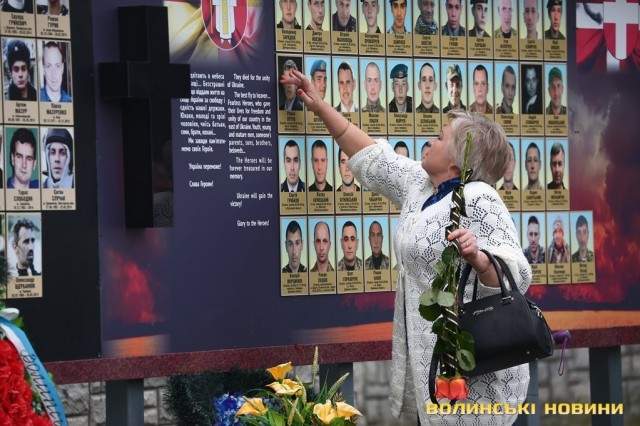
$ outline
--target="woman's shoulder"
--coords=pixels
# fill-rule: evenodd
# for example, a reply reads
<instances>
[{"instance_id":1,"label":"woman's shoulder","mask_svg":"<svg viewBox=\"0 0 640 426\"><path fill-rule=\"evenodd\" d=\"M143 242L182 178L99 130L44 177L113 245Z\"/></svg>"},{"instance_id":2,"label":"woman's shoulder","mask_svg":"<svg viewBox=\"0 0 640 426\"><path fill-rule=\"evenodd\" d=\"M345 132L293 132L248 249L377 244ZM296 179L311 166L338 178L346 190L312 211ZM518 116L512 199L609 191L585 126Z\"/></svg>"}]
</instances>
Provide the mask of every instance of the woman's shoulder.
<instances>
[{"instance_id":1,"label":"woman's shoulder","mask_svg":"<svg viewBox=\"0 0 640 426\"><path fill-rule=\"evenodd\" d=\"M465 184L465 197L477 198L479 197L495 199L494 198L501 199L496 189L490 185L484 182L480 181L475 181Z\"/></svg>"},{"instance_id":2,"label":"woman's shoulder","mask_svg":"<svg viewBox=\"0 0 640 426\"><path fill-rule=\"evenodd\" d=\"M508 211L496 189L487 183L478 181L474 181L465 185L465 200L467 205L473 207L482 206L496 212L506 212Z\"/></svg>"}]
</instances>

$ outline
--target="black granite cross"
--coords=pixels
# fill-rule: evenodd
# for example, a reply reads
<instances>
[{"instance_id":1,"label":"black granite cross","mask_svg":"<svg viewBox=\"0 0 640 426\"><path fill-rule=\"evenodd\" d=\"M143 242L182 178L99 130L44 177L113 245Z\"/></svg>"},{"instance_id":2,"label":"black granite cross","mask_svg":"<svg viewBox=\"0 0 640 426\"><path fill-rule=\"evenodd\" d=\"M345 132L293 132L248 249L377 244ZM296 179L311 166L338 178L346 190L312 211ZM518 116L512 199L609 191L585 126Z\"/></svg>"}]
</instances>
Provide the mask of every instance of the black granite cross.
<instances>
[{"instance_id":1,"label":"black granite cross","mask_svg":"<svg viewBox=\"0 0 640 426\"><path fill-rule=\"evenodd\" d=\"M169 60L168 12L165 7L142 6L137 7L122 7L118 9L120 62L112 63L101 63L99 67L101 96L106 100L119 100L122 104L122 119L125 209L125 218L127 227L141 228L171 225L171 220L160 223L154 219L154 193L165 198L167 206L172 206L172 199L167 200L167 195L172 198L171 145L172 134L171 121L171 98L190 97L190 68L188 64L171 64ZM158 169L166 169L161 185ZM172 218L172 211L167 217Z\"/></svg>"}]
</instances>

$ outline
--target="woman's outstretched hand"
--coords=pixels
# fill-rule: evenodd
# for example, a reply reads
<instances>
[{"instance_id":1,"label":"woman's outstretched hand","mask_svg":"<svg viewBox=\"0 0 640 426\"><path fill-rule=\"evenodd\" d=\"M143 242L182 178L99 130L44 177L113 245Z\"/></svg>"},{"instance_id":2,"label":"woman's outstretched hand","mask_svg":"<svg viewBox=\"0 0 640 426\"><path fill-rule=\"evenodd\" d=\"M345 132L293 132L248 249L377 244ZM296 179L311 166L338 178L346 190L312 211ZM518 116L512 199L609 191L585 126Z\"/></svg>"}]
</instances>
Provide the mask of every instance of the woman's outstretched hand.
<instances>
[{"instance_id":1,"label":"woman's outstretched hand","mask_svg":"<svg viewBox=\"0 0 640 426\"><path fill-rule=\"evenodd\" d=\"M323 100L320 95L311 82L304 74L297 70L291 70L281 76L280 83L283 84L291 84L296 86L296 93L303 102L308 110L317 113Z\"/></svg>"}]
</instances>

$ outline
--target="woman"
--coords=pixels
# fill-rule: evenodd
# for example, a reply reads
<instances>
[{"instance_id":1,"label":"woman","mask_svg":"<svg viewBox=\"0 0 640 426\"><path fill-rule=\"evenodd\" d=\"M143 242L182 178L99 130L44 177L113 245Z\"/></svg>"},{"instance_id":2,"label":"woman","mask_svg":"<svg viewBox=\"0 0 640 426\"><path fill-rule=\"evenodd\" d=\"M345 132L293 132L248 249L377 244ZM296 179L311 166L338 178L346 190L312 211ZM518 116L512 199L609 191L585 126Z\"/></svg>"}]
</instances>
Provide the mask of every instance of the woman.
<instances>
[{"instance_id":1,"label":"woman","mask_svg":"<svg viewBox=\"0 0 640 426\"><path fill-rule=\"evenodd\" d=\"M321 118L344 152L350 156L350 167L364 187L387 197L402 208L397 233L394 237L394 249L397 256L399 268L394 317L391 390L392 411L397 417L402 412L417 410L421 424L453 425L512 424L517 415L428 415L424 408L428 398L428 372L436 337L431 331L431 323L419 315L419 297L429 286L435 275L434 266L449 243L445 237L445 228L449 222L451 192L458 184L467 132L471 134L474 142L469 162L473 172L470 183L465 186L466 211L468 216L463 218L459 229L450 234L449 240L454 240L463 258L472 265L479 279L478 298L500 292L496 271L482 249L502 258L510 268L520 291L525 293L531 280L531 269L524 256L509 212L492 186L503 175L508 159L510 149L502 128L482 117L460 112L453 113L453 120L427 148L420 163L396 154L385 140L375 141L347 120L322 100L309 81L301 72L295 71L282 77L282 81L298 86L297 93L307 107ZM528 364L471 378L469 399L461 402L486 404L499 402L516 405L525 399L529 378ZM464 297L465 303L471 299L472 287L467 285Z\"/></svg>"}]
</instances>

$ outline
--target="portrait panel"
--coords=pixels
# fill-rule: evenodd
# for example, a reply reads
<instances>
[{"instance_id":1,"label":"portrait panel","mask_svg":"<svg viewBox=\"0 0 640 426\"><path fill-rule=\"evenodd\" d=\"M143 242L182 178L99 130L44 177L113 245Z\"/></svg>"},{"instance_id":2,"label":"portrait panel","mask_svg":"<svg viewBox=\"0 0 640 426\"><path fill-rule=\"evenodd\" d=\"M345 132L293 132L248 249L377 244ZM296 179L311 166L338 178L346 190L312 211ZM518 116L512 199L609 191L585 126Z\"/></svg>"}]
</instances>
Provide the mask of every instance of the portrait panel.
<instances>
[{"instance_id":1,"label":"portrait panel","mask_svg":"<svg viewBox=\"0 0 640 426\"><path fill-rule=\"evenodd\" d=\"M386 62L384 58L362 57L359 60L361 83L360 97L361 119L362 128L366 133L374 135L385 135L387 132L387 118L386 114L387 106L387 95L386 90L387 86L385 82L387 74L386 67Z\"/></svg>"},{"instance_id":2,"label":"portrait panel","mask_svg":"<svg viewBox=\"0 0 640 426\"><path fill-rule=\"evenodd\" d=\"M522 212L522 234L523 250L525 257L531 266L533 275L531 284L547 284L547 272L545 252L546 244L546 218L544 212Z\"/></svg>"},{"instance_id":3,"label":"portrait panel","mask_svg":"<svg viewBox=\"0 0 640 426\"><path fill-rule=\"evenodd\" d=\"M545 190L546 174L544 141L541 139L523 139L521 141L521 162L522 205L522 210L530 210L541 211L545 210Z\"/></svg>"},{"instance_id":4,"label":"portrait panel","mask_svg":"<svg viewBox=\"0 0 640 426\"><path fill-rule=\"evenodd\" d=\"M570 246L569 248L570 238L570 225L568 212L558 212L550 213L547 213L547 227L546 231L548 244L546 250L546 256L548 267L548 284L567 284L571 283Z\"/></svg>"},{"instance_id":5,"label":"portrait panel","mask_svg":"<svg viewBox=\"0 0 640 426\"><path fill-rule=\"evenodd\" d=\"M7 229L7 260L8 272L7 299L28 298L43 298L42 239L42 222L41 213L27 213L11 212L6 215Z\"/></svg>"},{"instance_id":6,"label":"portrait panel","mask_svg":"<svg viewBox=\"0 0 640 426\"><path fill-rule=\"evenodd\" d=\"M322 217L309 217L308 236L307 240L309 243L309 262L310 266L309 291L310 295L329 294L336 294L336 245L339 245L339 238L336 237L335 228L335 218L324 216Z\"/></svg>"},{"instance_id":7,"label":"portrait panel","mask_svg":"<svg viewBox=\"0 0 640 426\"><path fill-rule=\"evenodd\" d=\"M389 219L389 215L380 215L378 216L364 216L364 231L367 237L363 242L364 248L365 290L367 292L391 291L390 258L390 248Z\"/></svg>"},{"instance_id":8,"label":"portrait panel","mask_svg":"<svg viewBox=\"0 0 640 426\"><path fill-rule=\"evenodd\" d=\"M308 182L308 210L310 214L334 214L335 210L334 203L334 169L333 140L327 136L307 136L307 168L309 177Z\"/></svg>"},{"instance_id":9,"label":"portrait panel","mask_svg":"<svg viewBox=\"0 0 640 426\"><path fill-rule=\"evenodd\" d=\"M280 252L281 260L281 296L285 296L308 295L308 242L306 241L307 231L307 222L305 217L287 217L280 219L280 243L281 248Z\"/></svg>"},{"instance_id":10,"label":"portrait panel","mask_svg":"<svg viewBox=\"0 0 640 426\"><path fill-rule=\"evenodd\" d=\"M278 148L280 199L280 214L287 215L304 214L307 212L306 199L306 182L307 180L305 155L306 157L305 141L304 137L300 136L286 135L280 135L278 141Z\"/></svg>"},{"instance_id":11,"label":"portrait panel","mask_svg":"<svg viewBox=\"0 0 640 426\"><path fill-rule=\"evenodd\" d=\"M414 72L416 83L416 99L415 120L416 134L421 135L428 135L439 134L441 127L441 106L440 61L432 59L424 61L420 60L415 60L414 67Z\"/></svg>"},{"instance_id":12,"label":"portrait panel","mask_svg":"<svg viewBox=\"0 0 640 426\"><path fill-rule=\"evenodd\" d=\"M440 4L442 3L437 0L413 0L413 15L415 24L413 29L414 43L414 56L423 57L436 57L440 56Z\"/></svg>"},{"instance_id":13,"label":"portrait panel","mask_svg":"<svg viewBox=\"0 0 640 426\"><path fill-rule=\"evenodd\" d=\"M362 227L362 220L361 216L338 216L336 219L336 234L339 235L340 247L337 251L337 289L338 294L351 293L360 293L364 292L364 269L362 239L363 238Z\"/></svg>"}]
</instances>

